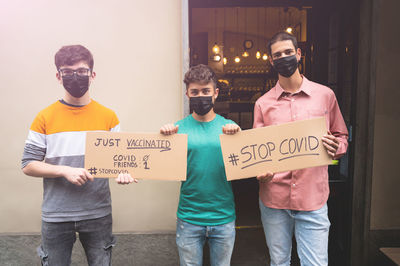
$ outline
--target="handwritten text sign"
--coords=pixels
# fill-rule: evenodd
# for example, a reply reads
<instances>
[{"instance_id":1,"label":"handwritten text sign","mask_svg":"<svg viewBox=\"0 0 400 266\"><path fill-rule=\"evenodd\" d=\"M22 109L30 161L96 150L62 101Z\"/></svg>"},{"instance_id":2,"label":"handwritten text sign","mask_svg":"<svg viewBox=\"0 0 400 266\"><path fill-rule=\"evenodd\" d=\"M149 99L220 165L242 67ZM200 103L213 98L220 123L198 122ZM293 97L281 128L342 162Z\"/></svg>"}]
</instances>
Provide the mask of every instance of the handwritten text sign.
<instances>
[{"instance_id":1,"label":"handwritten text sign","mask_svg":"<svg viewBox=\"0 0 400 266\"><path fill-rule=\"evenodd\" d=\"M269 171L274 173L330 164L332 161L322 144L321 137L327 132L325 118L322 117L313 119L293 122L289 123L242 131L234 135L221 135L220 138L227 179L232 180L253 177Z\"/></svg>"},{"instance_id":2,"label":"handwritten text sign","mask_svg":"<svg viewBox=\"0 0 400 266\"><path fill-rule=\"evenodd\" d=\"M85 168L95 177L107 178L112 177L117 177L119 173L129 173L134 177L140 179L175 180L186 180L187 152L187 135L183 134L176 134L169 136L164 136L160 134L150 133L92 132L88 132L86 139Z\"/></svg>"}]
</instances>

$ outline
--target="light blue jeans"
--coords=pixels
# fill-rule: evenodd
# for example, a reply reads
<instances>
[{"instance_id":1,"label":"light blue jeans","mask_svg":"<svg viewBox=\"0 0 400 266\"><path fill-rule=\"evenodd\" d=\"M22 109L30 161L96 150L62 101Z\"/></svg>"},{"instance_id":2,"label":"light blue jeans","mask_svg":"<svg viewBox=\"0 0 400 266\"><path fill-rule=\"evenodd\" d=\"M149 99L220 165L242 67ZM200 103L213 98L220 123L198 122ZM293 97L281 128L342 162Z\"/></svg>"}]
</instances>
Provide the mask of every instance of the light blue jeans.
<instances>
[{"instance_id":1,"label":"light blue jeans","mask_svg":"<svg viewBox=\"0 0 400 266\"><path fill-rule=\"evenodd\" d=\"M210 251L210 260L211 266L229 266L234 245L235 237L235 221L226 224L214 226L201 226L188 223L179 219L177 220L176 239L180 260L180 266L203 266L203 245L207 239Z\"/></svg>"},{"instance_id":2,"label":"light blue jeans","mask_svg":"<svg viewBox=\"0 0 400 266\"><path fill-rule=\"evenodd\" d=\"M312 265L319 266L328 265L328 240L330 224L328 217L328 209L326 204L318 210L312 211L297 211L282 209L273 209L266 206L259 200L262 222L271 260L271 266L282 266L290 265L293 233L294 232L297 244L297 251L302 266L307 266Z\"/></svg>"}]
</instances>

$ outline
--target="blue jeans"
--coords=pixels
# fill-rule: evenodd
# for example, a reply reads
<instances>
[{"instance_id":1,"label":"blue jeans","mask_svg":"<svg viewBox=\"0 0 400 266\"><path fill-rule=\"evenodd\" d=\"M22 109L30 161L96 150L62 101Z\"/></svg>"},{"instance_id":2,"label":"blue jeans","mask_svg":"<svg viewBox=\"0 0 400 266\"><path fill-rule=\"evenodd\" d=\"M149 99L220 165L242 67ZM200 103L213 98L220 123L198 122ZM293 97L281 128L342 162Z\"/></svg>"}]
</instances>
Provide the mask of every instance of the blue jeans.
<instances>
[{"instance_id":1,"label":"blue jeans","mask_svg":"<svg viewBox=\"0 0 400 266\"><path fill-rule=\"evenodd\" d=\"M271 266L280 265L290 265L293 232L294 232L297 244L297 250L300 260L302 266L315 265L315 266L328 265L328 240L330 224L328 217L328 211L326 203L320 210L310 211L299 211L275 209L267 207L259 200L261 217L267 244L269 249L271 261Z\"/></svg>"},{"instance_id":2,"label":"blue jeans","mask_svg":"<svg viewBox=\"0 0 400 266\"><path fill-rule=\"evenodd\" d=\"M214 226L201 226L188 223L179 219L177 220L176 243L177 243L181 266L201 266L203 261L203 245L207 239L210 251L210 260L211 266L229 266L233 249L235 238L235 221L226 224Z\"/></svg>"},{"instance_id":3,"label":"blue jeans","mask_svg":"<svg viewBox=\"0 0 400 266\"><path fill-rule=\"evenodd\" d=\"M76 233L79 233L79 238L85 251L85 252L89 266L107 266L111 265L111 250L115 243L115 239L112 233L112 218L111 214L101 218L71 222L59 222L55 223L42 221L42 243L37 249L38 254L41 259L42 265L47 266L69 266L71 263L71 255L73 246L76 240Z\"/></svg>"}]
</instances>

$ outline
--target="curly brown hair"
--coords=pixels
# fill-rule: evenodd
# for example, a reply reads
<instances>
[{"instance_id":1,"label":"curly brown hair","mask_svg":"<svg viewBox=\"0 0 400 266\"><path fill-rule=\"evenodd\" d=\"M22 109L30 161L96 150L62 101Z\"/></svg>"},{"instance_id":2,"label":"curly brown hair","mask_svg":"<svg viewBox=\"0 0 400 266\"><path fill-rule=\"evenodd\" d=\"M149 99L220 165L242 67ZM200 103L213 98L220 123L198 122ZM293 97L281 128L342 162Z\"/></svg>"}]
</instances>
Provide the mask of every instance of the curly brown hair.
<instances>
[{"instance_id":1,"label":"curly brown hair","mask_svg":"<svg viewBox=\"0 0 400 266\"><path fill-rule=\"evenodd\" d=\"M67 45L69 46L64 46L60 48L60 49L55 55L55 64L58 71L61 66L70 66L82 61L86 63L92 71L93 69L94 61L91 53L88 49L81 45Z\"/></svg>"},{"instance_id":2,"label":"curly brown hair","mask_svg":"<svg viewBox=\"0 0 400 266\"><path fill-rule=\"evenodd\" d=\"M217 80L216 74L214 72L209 66L202 64L198 64L200 65L192 66L186 73L184 79L184 83L186 84L186 88L188 88L189 84L192 83L197 83L203 85L207 84L211 82L212 82L214 86L214 90L216 88Z\"/></svg>"}]
</instances>

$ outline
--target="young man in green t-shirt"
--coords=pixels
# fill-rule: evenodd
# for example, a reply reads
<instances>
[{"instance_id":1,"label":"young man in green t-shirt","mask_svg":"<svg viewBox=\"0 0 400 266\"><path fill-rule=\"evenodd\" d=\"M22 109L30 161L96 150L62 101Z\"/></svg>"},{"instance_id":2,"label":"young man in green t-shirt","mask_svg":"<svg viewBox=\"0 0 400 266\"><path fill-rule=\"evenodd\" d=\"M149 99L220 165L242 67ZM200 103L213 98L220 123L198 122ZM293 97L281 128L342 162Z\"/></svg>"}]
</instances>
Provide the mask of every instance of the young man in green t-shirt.
<instances>
[{"instance_id":1,"label":"young man in green t-shirt","mask_svg":"<svg viewBox=\"0 0 400 266\"><path fill-rule=\"evenodd\" d=\"M233 134L240 130L239 126L215 113L213 107L219 91L216 87L217 78L214 72L207 65L198 65L193 67L185 74L186 94L189 98L189 102L193 113L175 124L167 124L160 129L161 133L167 135L178 133L188 134L187 175L186 181L182 182L177 217L176 241L178 248L181 265L202 265L204 244L207 239L210 249L210 255L211 265L230 265L230 261L235 239L235 208L232 188L226 177L219 137L220 133Z\"/></svg>"}]
</instances>

